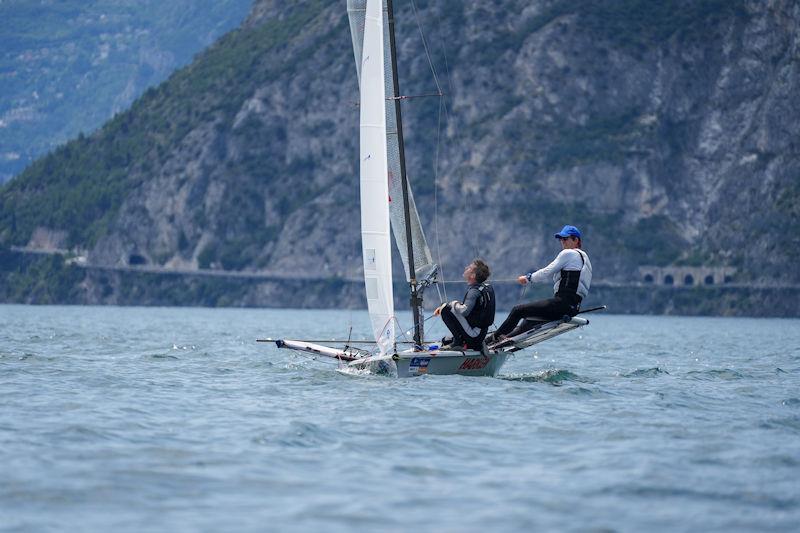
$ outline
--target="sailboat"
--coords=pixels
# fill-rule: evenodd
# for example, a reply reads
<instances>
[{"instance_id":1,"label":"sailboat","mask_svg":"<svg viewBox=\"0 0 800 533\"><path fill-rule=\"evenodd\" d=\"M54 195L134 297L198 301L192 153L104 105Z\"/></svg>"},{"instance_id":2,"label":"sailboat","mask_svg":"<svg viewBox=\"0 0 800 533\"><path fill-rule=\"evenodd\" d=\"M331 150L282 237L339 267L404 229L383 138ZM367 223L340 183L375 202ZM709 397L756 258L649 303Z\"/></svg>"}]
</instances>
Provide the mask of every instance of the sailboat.
<instances>
[{"instance_id":1,"label":"sailboat","mask_svg":"<svg viewBox=\"0 0 800 533\"><path fill-rule=\"evenodd\" d=\"M439 268L434 262L423 231L406 173L395 38L393 6L392 0L348 0L348 12L360 89L360 188L362 259L367 303L374 338L362 341L334 341L328 342L281 339L274 341L278 347L336 359L344 369L390 372L400 377L424 375L458 374L472 376L496 376L510 354L589 323L582 317L565 317L561 320L547 321L493 349L473 350L439 349L438 344L424 340L424 291L438 282ZM392 233L408 282L413 320L413 341L398 341L392 281L392 252ZM345 344L340 348L325 344Z\"/></svg>"}]
</instances>

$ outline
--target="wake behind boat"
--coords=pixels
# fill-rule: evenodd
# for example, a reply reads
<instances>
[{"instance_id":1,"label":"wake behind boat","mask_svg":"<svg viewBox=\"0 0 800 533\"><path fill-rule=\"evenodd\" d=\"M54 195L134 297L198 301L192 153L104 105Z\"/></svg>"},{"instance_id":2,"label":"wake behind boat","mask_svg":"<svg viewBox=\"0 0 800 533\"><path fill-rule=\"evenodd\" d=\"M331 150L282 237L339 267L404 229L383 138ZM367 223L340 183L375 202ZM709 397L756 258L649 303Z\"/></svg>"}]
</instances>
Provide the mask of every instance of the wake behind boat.
<instances>
[{"instance_id":1,"label":"wake behind boat","mask_svg":"<svg viewBox=\"0 0 800 533\"><path fill-rule=\"evenodd\" d=\"M360 186L362 259L367 302L374 340L326 342L282 339L274 341L278 347L339 360L341 368L393 374L401 377L454 374L473 376L496 376L511 353L588 324L585 318L565 316L561 320L536 322L525 332L492 346L483 345L481 350L446 347L424 340L424 290L439 282L439 266L434 262L425 237L407 177L400 102L403 97L399 90L392 0L348 0L348 11L360 89ZM392 249L390 232L393 234L409 286L413 323L413 341L398 342L392 282Z\"/></svg>"}]
</instances>

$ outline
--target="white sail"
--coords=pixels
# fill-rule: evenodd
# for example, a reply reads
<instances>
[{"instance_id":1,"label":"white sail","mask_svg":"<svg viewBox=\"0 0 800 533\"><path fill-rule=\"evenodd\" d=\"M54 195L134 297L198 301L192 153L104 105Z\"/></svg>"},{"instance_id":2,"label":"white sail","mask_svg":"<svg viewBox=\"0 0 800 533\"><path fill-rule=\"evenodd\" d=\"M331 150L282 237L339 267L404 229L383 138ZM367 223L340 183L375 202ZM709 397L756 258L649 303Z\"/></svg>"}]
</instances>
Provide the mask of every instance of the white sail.
<instances>
[{"instance_id":1,"label":"white sail","mask_svg":"<svg viewBox=\"0 0 800 533\"><path fill-rule=\"evenodd\" d=\"M386 138L383 23L382 0L367 0L361 69L360 114L360 189L362 248L366 291L369 313L376 341L383 355L394 350L395 332L392 279L388 173Z\"/></svg>"},{"instance_id":2,"label":"white sail","mask_svg":"<svg viewBox=\"0 0 800 533\"><path fill-rule=\"evenodd\" d=\"M385 94L389 99L385 100L385 107L387 131L386 137L389 185L391 226L399 254L404 266L404 275L409 281L408 254L408 246L402 192L399 144L394 102L391 98L395 98L388 27L387 11L384 0L382 4L383 18L383 38L384 88ZM420 221L410 184L407 189L409 201L409 223L411 230L415 269L421 279L426 277L433 269L433 260ZM364 46L364 37L366 0L348 0L347 6L358 77L361 84L361 69Z\"/></svg>"}]
</instances>

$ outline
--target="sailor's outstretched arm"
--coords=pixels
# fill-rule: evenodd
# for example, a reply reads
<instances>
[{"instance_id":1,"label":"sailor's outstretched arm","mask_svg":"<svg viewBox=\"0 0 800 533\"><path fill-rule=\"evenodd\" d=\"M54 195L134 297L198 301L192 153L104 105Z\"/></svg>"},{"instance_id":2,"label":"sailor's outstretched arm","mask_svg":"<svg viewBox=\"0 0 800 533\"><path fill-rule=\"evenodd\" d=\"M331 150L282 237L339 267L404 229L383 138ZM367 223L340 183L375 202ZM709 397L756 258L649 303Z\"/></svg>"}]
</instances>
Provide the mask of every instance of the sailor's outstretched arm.
<instances>
[{"instance_id":1,"label":"sailor's outstretched arm","mask_svg":"<svg viewBox=\"0 0 800 533\"><path fill-rule=\"evenodd\" d=\"M529 273L524 276L529 282L533 283L546 282L551 280L555 272L561 270L565 265L568 258L568 254L569 250L562 250L551 263L546 266L545 267L534 272Z\"/></svg>"}]
</instances>

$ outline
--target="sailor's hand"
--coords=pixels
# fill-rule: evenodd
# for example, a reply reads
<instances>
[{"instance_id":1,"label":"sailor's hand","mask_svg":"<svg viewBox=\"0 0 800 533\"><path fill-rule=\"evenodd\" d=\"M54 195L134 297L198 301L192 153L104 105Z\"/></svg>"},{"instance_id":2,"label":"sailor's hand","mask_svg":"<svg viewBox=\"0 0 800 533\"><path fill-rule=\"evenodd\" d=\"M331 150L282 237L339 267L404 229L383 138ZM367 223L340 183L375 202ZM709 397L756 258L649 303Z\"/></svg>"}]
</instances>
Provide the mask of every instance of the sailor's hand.
<instances>
[{"instance_id":1,"label":"sailor's hand","mask_svg":"<svg viewBox=\"0 0 800 533\"><path fill-rule=\"evenodd\" d=\"M434 311L434 316L440 316L441 312L443 309L447 304L448 303L445 303L441 305Z\"/></svg>"},{"instance_id":2,"label":"sailor's hand","mask_svg":"<svg viewBox=\"0 0 800 533\"><path fill-rule=\"evenodd\" d=\"M525 285L528 283L528 279L527 276L523 275L518 277L518 281L521 285Z\"/></svg>"}]
</instances>

